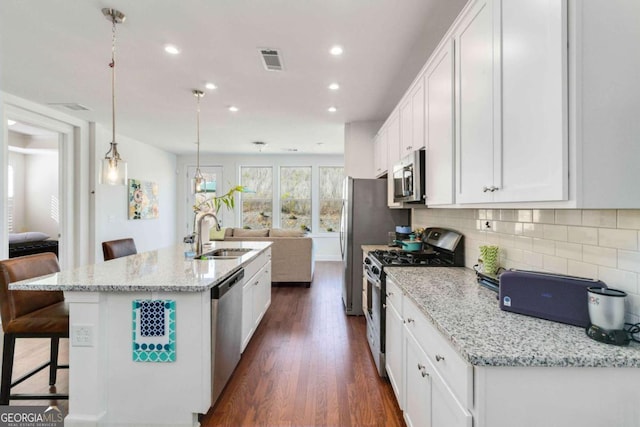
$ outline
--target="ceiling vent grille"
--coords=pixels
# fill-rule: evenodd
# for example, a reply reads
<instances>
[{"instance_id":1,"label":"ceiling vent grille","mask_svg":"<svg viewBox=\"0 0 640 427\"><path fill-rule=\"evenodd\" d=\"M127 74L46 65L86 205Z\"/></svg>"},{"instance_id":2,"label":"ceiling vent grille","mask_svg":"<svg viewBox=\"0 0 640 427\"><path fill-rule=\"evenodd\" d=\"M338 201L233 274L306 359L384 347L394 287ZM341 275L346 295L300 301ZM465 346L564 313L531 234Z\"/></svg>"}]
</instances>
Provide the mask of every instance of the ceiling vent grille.
<instances>
[{"instance_id":1,"label":"ceiling vent grille","mask_svg":"<svg viewBox=\"0 0 640 427\"><path fill-rule=\"evenodd\" d=\"M259 49L263 64L266 70L271 71L283 71L283 65L280 53L277 49Z\"/></svg>"},{"instance_id":2,"label":"ceiling vent grille","mask_svg":"<svg viewBox=\"0 0 640 427\"><path fill-rule=\"evenodd\" d=\"M91 110L87 107L83 105L76 103L50 103L47 105L62 107L64 107L74 111L89 111Z\"/></svg>"}]
</instances>

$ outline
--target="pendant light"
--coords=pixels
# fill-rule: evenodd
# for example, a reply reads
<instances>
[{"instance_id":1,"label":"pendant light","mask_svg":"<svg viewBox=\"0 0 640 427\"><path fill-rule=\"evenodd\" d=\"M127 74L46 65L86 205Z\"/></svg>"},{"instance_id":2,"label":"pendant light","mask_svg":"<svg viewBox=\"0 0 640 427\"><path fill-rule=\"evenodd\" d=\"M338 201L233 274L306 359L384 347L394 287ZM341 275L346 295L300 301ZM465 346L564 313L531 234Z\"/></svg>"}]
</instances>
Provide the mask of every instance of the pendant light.
<instances>
[{"instance_id":1,"label":"pendant light","mask_svg":"<svg viewBox=\"0 0 640 427\"><path fill-rule=\"evenodd\" d=\"M110 148L101 163L101 169L100 182L104 184L115 185L125 185L127 181L127 163L121 158L117 149L115 119L115 111L116 107L115 98L115 70L116 66L115 57L116 29L116 24L124 22L126 17L123 13L117 10L109 8L103 8L102 12L106 19L112 22L112 56L110 65L111 71L112 99L112 140L110 144Z\"/></svg>"},{"instance_id":2,"label":"pendant light","mask_svg":"<svg viewBox=\"0 0 640 427\"><path fill-rule=\"evenodd\" d=\"M204 92L196 89L191 91L197 100L197 137L196 141L197 149L197 161L195 174L193 184L193 189L194 193L200 193L206 191L206 184L205 179L200 169L200 99L204 96Z\"/></svg>"}]
</instances>

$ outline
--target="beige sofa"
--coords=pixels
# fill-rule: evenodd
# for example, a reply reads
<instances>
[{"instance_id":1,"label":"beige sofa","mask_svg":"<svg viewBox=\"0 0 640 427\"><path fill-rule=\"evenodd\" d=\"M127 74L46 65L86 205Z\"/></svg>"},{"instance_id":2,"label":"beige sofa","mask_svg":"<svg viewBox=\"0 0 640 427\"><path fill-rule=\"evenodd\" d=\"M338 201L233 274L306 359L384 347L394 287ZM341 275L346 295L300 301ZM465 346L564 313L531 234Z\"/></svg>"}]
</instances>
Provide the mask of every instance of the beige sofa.
<instances>
[{"instance_id":1,"label":"beige sofa","mask_svg":"<svg viewBox=\"0 0 640 427\"><path fill-rule=\"evenodd\" d=\"M313 278L314 263L313 248L313 238L304 236L304 233L293 230L271 229L258 230L237 228L226 228L224 235L224 240L233 241L268 241L272 242L271 250L272 254L272 283L303 283L309 287Z\"/></svg>"}]
</instances>

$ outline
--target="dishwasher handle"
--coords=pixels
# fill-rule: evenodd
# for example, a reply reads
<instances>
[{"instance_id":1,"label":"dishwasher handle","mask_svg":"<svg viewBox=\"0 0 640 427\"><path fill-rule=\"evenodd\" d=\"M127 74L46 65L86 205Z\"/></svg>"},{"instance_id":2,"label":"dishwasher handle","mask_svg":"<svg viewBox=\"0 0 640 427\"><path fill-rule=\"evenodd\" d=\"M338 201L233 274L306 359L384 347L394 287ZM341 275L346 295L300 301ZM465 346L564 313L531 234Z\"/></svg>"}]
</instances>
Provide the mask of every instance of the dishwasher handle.
<instances>
[{"instance_id":1,"label":"dishwasher handle","mask_svg":"<svg viewBox=\"0 0 640 427\"><path fill-rule=\"evenodd\" d=\"M232 287L241 281L244 277L244 269L240 269L240 270L233 274L229 277L211 289L211 299L219 299L225 294L230 291Z\"/></svg>"}]
</instances>

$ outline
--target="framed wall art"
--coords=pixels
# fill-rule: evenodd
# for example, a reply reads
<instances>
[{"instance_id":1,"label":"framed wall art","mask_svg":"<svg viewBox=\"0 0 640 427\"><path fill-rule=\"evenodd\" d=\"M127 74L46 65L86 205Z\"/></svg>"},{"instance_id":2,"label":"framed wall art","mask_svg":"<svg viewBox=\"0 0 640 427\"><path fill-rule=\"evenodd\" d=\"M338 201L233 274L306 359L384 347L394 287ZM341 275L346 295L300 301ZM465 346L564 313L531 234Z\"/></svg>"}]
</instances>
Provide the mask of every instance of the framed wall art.
<instances>
[{"instance_id":1,"label":"framed wall art","mask_svg":"<svg viewBox=\"0 0 640 427\"><path fill-rule=\"evenodd\" d=\"M128 209L128 218L132 220L141 219L154 219L159 217L158 187L157 183L133 179L129 179L128 182Z\"/></svg>"}]
</instances>

